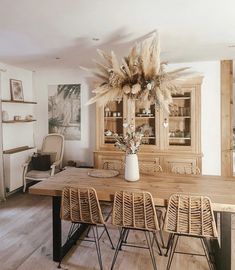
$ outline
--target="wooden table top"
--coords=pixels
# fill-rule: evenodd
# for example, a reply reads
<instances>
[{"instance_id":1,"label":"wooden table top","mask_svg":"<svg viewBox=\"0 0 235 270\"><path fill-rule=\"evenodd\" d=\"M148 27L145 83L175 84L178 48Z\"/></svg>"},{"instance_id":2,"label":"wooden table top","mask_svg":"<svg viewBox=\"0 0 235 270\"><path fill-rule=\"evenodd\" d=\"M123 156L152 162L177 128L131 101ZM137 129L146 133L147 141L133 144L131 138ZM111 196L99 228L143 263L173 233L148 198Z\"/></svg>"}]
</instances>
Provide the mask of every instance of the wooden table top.
<instances>
[{"instance_id":1,"label":"wooden table top","mask_svg":"<svg viewBox=\"0 0 235 270\"><path fill-rule=\"evenodd\" d=\"M173 175L161 173L154 176L145 174L140 176L140 180L135 182L129 182L125 180L123 175L110 178L102 178L92 177L87 174L94 169L69 168L44 181L42 181L34 185L29 188L29 193L38 195L61 196L62 191L65 186L71 186L92 187L96 189L100 201L112 201L114 193L121 190L138 191L149 191L153 196L155 204L159 206L166 205L170 195L174 193L188 193L196 195L204 195L210 197L215 211L235 212L235 179L216 176L197 176Z\"/></svg>"}]
</instances>

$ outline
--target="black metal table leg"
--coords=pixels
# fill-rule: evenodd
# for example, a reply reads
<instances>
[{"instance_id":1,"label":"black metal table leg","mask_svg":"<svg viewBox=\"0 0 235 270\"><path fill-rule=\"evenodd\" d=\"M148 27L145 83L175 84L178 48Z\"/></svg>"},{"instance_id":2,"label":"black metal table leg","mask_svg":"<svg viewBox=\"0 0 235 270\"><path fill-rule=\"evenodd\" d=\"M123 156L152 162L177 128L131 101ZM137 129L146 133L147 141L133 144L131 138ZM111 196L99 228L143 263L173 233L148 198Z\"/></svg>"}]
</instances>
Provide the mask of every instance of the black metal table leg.
<instances>
[{"instance_id":1,"label":"black metal table leg","mask_svg":"<svg viewBox=\"0 0 235 270\"><path fill-rule=\"evenodd\" d=\"M53 199L53 261L59 262L60 261L61 253L61 241L62 243L61 236L61 226L60 211L61 197L54 196Z\"/></svg>"},{"instance_id":2,"label":"black metal table leg","mask_svg":"<svg viewBox=\"0 0 235 270\"><path fill-rule=\"evenodd\" d=\"M211 242L212 250L214 254L215 258L216 270L231 270L231 219L231 213L221 212L220 215L220 246L217 240L212 240Z\"/></svg>"},{"instance_id":3,"label":"black metal table leg","mask_svg":"<svg viewBox=\"0 0 235 270\"><path fill-rule=\"evenodd\" d=\"M53 206L53 261L58 262L60 261L77 241L83 233L87 228L88 226L84 224L81 224L78 228L69 238L64 244L62 247L62 237L61 233L62 229L60 215L61 196L53 196L52 202Z\"/></svg>"}]
</instances>

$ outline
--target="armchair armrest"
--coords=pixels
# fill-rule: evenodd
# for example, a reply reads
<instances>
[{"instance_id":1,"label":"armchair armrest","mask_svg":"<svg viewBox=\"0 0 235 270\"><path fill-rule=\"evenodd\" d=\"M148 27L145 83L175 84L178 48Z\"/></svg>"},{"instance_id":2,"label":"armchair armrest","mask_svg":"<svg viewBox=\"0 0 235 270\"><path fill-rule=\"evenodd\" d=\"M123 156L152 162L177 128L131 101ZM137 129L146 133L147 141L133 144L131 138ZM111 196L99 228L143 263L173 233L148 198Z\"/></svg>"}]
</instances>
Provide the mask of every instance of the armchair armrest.
<instances>
[{"instance_id":1,"label":"armchair armrest","mask_svg":"<svg viewBox=\"0 0 235 270\"><path fill-rule=\"evenodd\" d=\"M28 171L29 166L30 162L29 160L28 162L26 162L22 165L23 169L23 179L25 179L26 174Z\"/></svg>"},{"instance_id":2,"label":"armchair armrest","mask_svg":"<svg viewBox=\"0 0 235 270\"><path fill-rule=\"evenodd\" d=\"M25 162L25 163L21 166L25 168L25 167L29 166L29 163L31 162Z\"/></svg>"},{"instance_id":3,"label":"armchair armrest","mask_svg":"<svg viewBox=\"0 0 235 270\"><path fill-rule=\"evenodd\" d=\"M61 162L62 161L58 160L54 162L51 166L51 167L54 166L59 166Z\"/></svg>"},{"instance_id":4,"label":"armchair armrest","mask_svg":"<svg viewBox=\"0 0 235 270\"><path fill-rule=\"evenodd\" d=\"M55 161L51 166L51 175L52 177L55 173L55 168L60 165L61 161L59 160Z\"/></svg>"}]
</instances>

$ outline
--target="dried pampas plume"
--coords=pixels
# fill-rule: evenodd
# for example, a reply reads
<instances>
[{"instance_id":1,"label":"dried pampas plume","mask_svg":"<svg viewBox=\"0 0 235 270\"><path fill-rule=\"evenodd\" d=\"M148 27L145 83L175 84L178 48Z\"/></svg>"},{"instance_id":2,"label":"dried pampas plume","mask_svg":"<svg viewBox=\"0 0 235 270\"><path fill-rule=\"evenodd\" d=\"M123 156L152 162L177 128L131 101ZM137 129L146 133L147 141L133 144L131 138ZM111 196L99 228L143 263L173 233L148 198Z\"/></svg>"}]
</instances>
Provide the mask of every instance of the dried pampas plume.
<instances>
[{"instance_id":1,"label":"dried pampas plume","mask_svg":"<svg viewBox=\"0 0 235 270\"><path fill-rule=\"evenodd\" d=\"M167 72L165 69L166 63L160 61L160 45L157 33L137 44L132 48L128 56L123 58L120 64L114 52L110 54L100 50L98 50L98 54L102 57L102 63L96 62L98 70L92 73L101 80L100 85L91 92L97 94L86 103L91 104L97 102L99 106L104 106L111 101L121 101L125 95L132 99L138 99L143 105L143 106L156 103L167 111L169 111L169 104L172 103L172 94L179 92L179 89L176 82L181 80L187 67Z\"/></svg>"}]
</instances>

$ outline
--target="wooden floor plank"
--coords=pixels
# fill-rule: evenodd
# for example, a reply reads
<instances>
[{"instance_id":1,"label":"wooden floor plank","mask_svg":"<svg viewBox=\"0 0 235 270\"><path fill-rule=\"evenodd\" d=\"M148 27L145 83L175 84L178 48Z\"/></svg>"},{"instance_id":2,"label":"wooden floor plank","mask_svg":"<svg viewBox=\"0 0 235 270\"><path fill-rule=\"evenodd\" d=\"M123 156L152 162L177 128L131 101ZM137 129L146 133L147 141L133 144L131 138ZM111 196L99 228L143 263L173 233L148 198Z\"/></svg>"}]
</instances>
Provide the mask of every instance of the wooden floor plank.
<instances>
[{"instance_id":1,"label":"wooden floor plank","mask_svg":"<svg viewBox=\"0 0 235 270\"><path fill-rule=\"evenodd\" d=\"M58 264L52 261L52 237L51 198L31 195L27 194L17 194L8 199L7 202L0 205L0 270L55 270ZM95 246L93 243L83 242L77 244L66 256L63 260L63 267L72 270L78 269L82 270L99 269ZM152 269L151 261L148 250L137 249L124 247L119 255L115 266L115 270L135 269L140 270ZM208 267L205 258L193 256L175 255L172 266L172 270L206 270ZM110 269L111 261L114 253L105 234L101 241L102 254L104 269ZM192 240L188 238L182 238L179 243L179 249L185 251L192 250L196 252L202 252L199 240ZM130 233L129 241L146 244L143 234L140 232ZM167 261L166 257L156 255L158 269L165 269ZM117 229L109 224L108 227L115 244L119 235ZM63 223L63 234L65 238L69 226L69 223ZM233 230L232 237L232 242L235 242L235 230ZM235 219L233 216L233 229L235 229ZM235 257L235 250L233 245L233 257ZM235 267L234 258L232 268Z\"/></svg>"}]
</instances>

